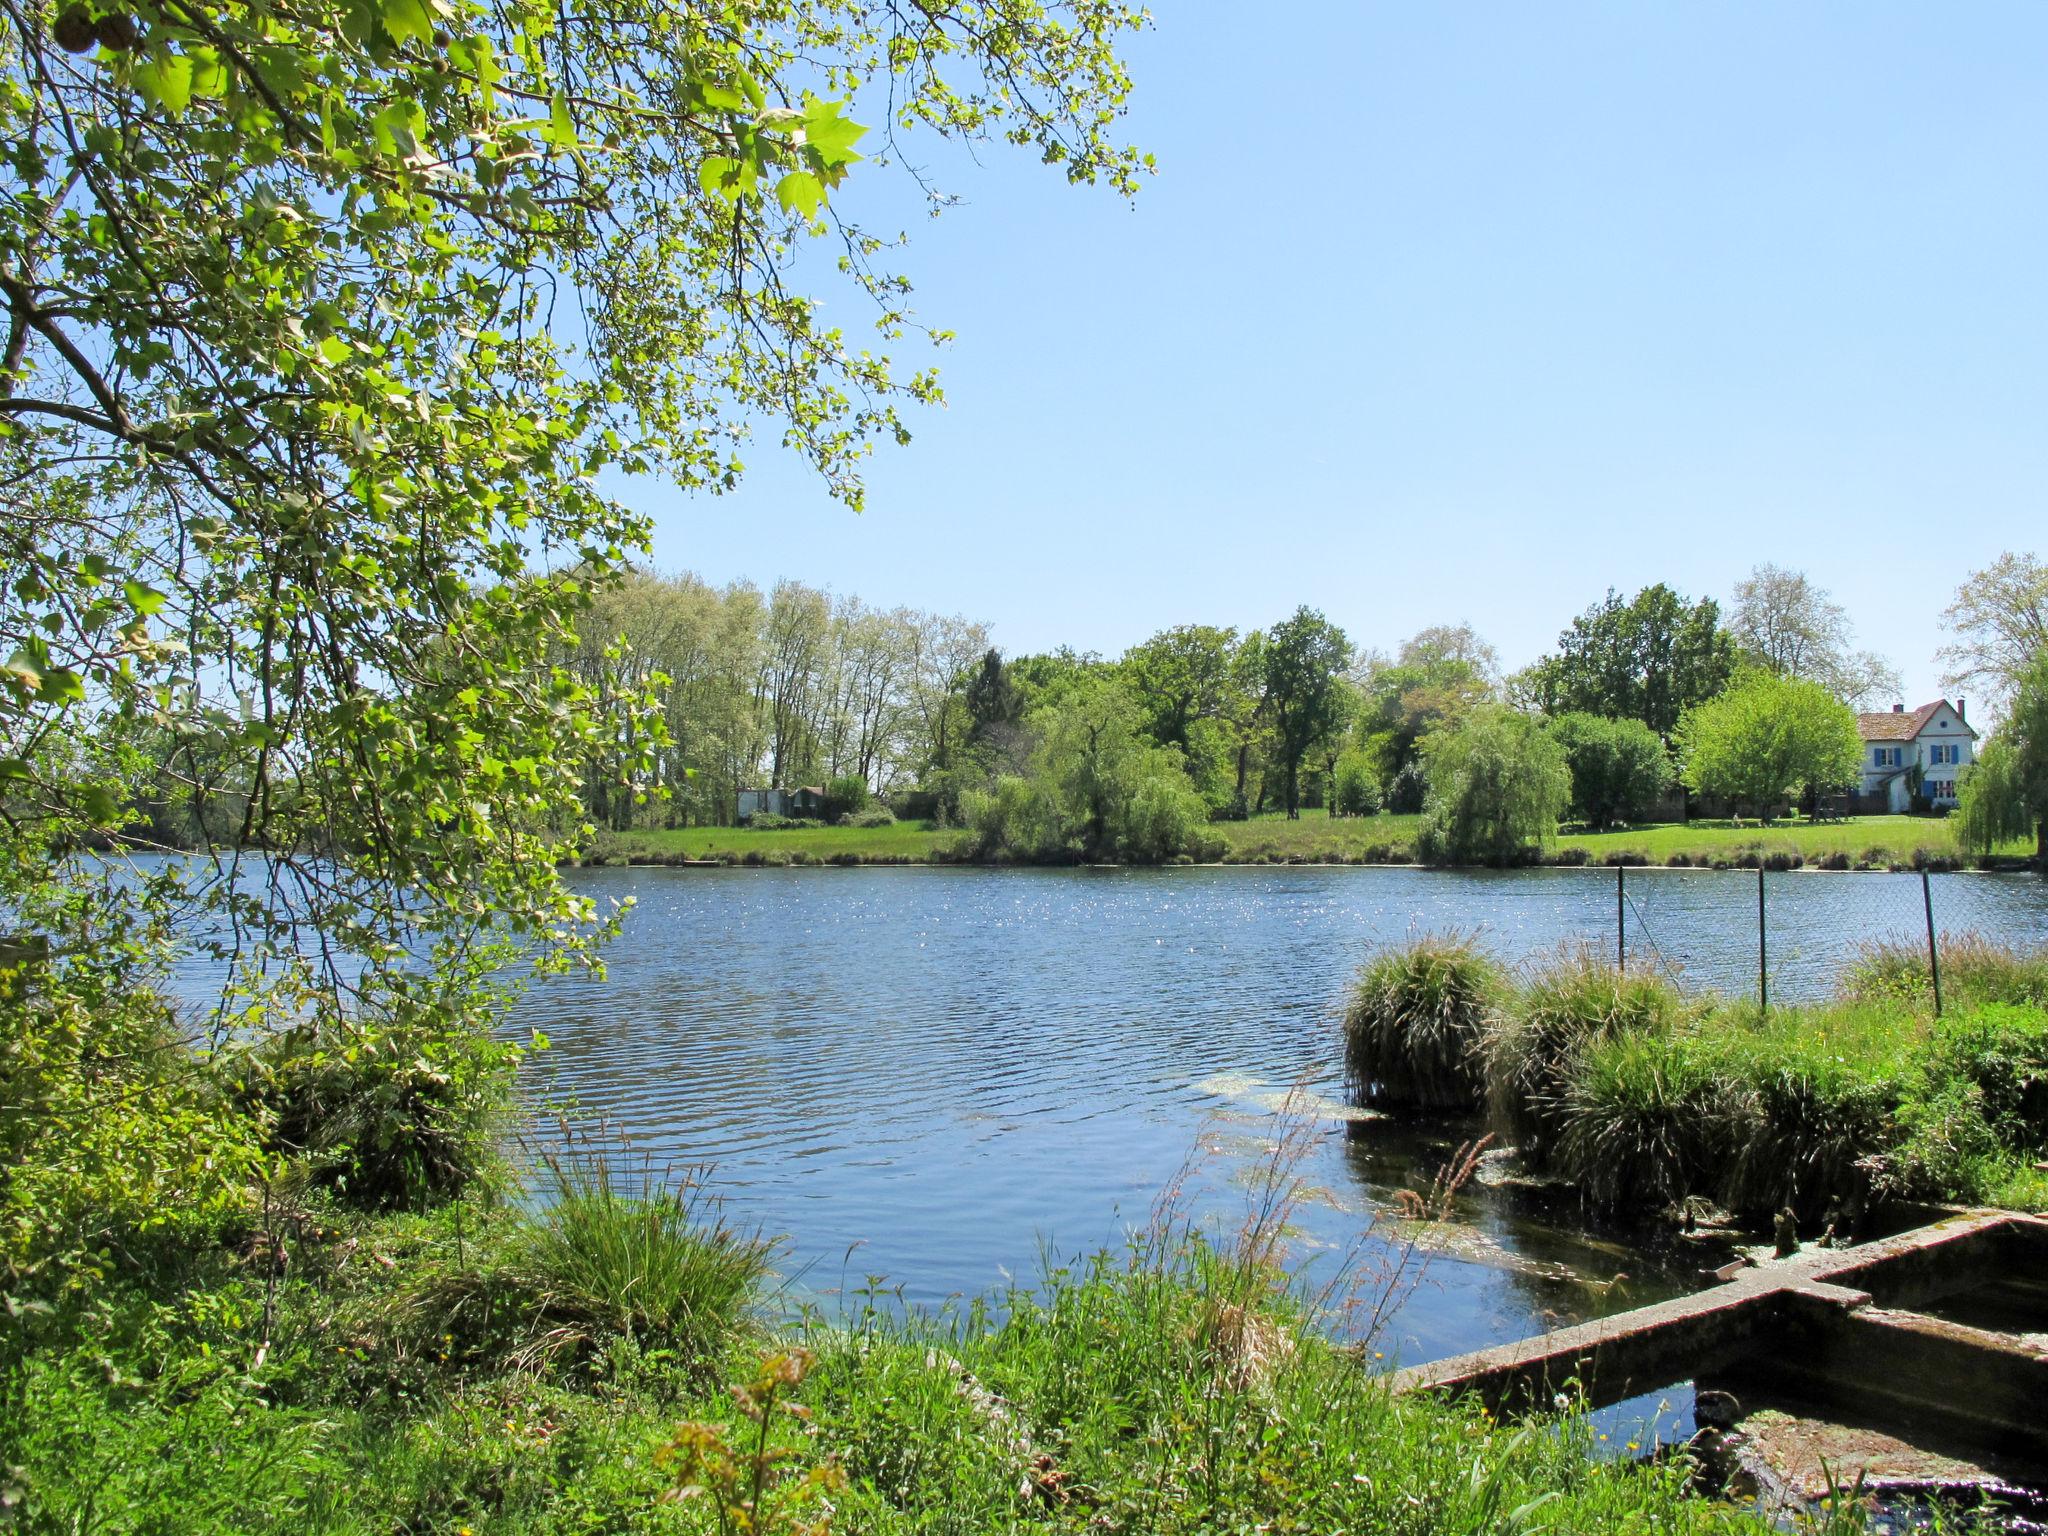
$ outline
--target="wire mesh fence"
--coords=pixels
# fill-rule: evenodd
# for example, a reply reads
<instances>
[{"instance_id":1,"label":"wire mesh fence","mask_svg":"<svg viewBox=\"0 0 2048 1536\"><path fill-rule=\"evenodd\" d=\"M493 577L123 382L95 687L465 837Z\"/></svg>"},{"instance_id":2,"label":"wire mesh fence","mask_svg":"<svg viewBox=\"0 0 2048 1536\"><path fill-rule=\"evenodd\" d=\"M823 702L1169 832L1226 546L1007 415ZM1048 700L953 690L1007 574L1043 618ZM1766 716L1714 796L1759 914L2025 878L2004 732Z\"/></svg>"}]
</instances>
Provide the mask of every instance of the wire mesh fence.
<instances>
[{"instance_id":1,"label":"wire mesh fence","mask_svg":"<svg viewBox=\"0 0 2048 1536\"><path fill-rule=\"evenodd\" d=\"M2026 946L2040 941L2033 932L2013 932L2010 895L1979 875L1918 872L1841 876L1792 871L1702 871L1620 868L1591 875L1612 884L1611 924L1602 947L1623 967L1652 969L1687 992L1753 999L1761 1003L1808 1001L1833 994L1854 963L1882 952L1893 969L1924 967L1925 979L1939 1000L1941 951L1958 940L1980 938Z\"/></svg>"}]
</instances>

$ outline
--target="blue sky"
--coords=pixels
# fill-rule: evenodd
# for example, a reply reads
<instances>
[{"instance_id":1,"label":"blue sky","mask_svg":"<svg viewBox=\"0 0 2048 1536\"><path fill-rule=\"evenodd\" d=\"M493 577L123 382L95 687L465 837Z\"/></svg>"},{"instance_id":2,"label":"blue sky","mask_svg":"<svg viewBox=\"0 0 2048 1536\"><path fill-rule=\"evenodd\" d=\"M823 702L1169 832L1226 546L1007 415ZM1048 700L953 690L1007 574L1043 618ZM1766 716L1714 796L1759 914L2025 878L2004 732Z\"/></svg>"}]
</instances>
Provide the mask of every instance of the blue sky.
<instances>
[{"instance_id":1,"label":"blue sky","mask_svg":"<svg viewBox=\"0 0 2048 1536\"><path fill-rule=\"evenodd\" d=\"M1388 648L1427 623L1469 620L1518 666L1610 585L1629 591L1655 580L1720 598L1758 561L1802 568L1851 609L1861 638L1903 669L1911 704L1938 692L1939 615L1961 577L2006 549L2048 550L2048 7L2032 4L1364 4L1256 9L1168 1L1128 52L1138 81L1128 131L1161 165L1134 203L1068 185L1025 155L991 147L977 165L934 144L926 161L967 204L930 223L908 213L920 316L960 335L940 356L949 405L913 416L914 443L872 461L867 511L847 512L763 432L741 492L711 499L635 482L626 494L658 517L657 563L716 579L794 577L882 603L985 618L1010 653L1068 644L1109 654L1179 621L1263 627L1307 602L1365 644ZM885 223L906 203L865 166L864 210Z\"/></svg>"}]
</instances>

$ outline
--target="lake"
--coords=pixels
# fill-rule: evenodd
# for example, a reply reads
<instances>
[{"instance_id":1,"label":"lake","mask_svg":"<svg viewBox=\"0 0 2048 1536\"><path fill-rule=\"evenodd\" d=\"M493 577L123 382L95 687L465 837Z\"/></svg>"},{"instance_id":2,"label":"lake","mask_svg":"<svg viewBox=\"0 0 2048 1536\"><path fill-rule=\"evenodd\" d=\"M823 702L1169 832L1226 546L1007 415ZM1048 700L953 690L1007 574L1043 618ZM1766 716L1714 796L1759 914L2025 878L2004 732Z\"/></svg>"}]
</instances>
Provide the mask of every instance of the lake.
<instances>
[{"instance_id":1,"label":"lake","mask_svg":"<svg viewBox=\"0 0 2048 1536\"><path fill-rule=\"evenodd\" d=\"M1364 1238L1365 1264L1387 1263L1413 1229L1370 1231L1399 1186L1425 1184L1469 1130L1344 1116L1338 1021L1345 985L1376 948L1431 929L1466 929L1507 960L1523 962L1573 942L1616 944L1614 871L1435 872L1400 868L1290 866L1139 871L864 868L813 870L593 869L569 877L592 897L635 901L604 978L550 978L525 996L511 1022L551 1036L531 1081L541 1103L572 1103L657 1160L705 1166L732 1219L789 1237L790 1294L833 1310L872 1277L914 1305L980 1294L1110 1243L1149 1219L1155 1200L1194 1156L1196 1213L1228 1222L1275 1134L1273 1110L1298 1085L1315 1104L1302 1173L1315 1191L1297 1215L1293 1257L1315 1278ZM1575 1207L1549 1208L1506 1190L1475 1188L1464 1225L1428 1235L1436 1250L1375 1344L1389 1359L1424 1360L1695 1288L1700 1252L1583 1230ZM1773 1000L1822 995L1862 941L1925 938L1919 876L1796 872L1767 879L1767 955ZM1742 872L1630 870L1625 888L1630 964L1660 967L1689 987L1750 994L1757 982L1757 877ZM1931 881L1938 926L2026 943L2048 939L2048 885L2032 876L1950 875Z\"/></svg>"}]
</instances>

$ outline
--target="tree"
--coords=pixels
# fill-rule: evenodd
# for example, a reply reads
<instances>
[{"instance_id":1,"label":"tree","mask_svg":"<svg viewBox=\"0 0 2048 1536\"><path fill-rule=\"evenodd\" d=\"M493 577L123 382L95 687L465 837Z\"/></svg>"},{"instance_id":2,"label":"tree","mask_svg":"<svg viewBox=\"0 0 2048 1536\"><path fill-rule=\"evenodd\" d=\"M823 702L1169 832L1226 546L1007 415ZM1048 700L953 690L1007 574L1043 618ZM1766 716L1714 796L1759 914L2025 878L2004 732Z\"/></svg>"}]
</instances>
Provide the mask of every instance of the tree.
<instances>
[{"instance_id":1,"label":"tree","mask_svg":"<svg viewBox=\"0 0 2048 1536\"><path fill-rule=\"evenodd\" d=\"M1489 703L1427 738L1420 759L1429 784L1424 826L1418 836L1418 852L1429 863L1518 863L1551 841L1571 795L1571 781L1563 747L1534 718Z\"/></svg>"},{"instance_id":2,"label":"tree","mask_svg":"<svg viewBox=\"0 0 2048 1536\"><path fill-rule=\"evenodd\" d=\"M1377 656L1352 671L1361 699L1356 730L1360 746L1375 759L1381 784L1388 793L1415 761L1422 741L1428 733L1458 719L1475 706L1495 698L1498 663L1494 651L1467 626L1439 626L1423 630L1402 645L1397 663Z\"/></svg>"},{"instance_id":3,"label":"tree","mask_svg":"<svg viewBox=\"0 0 2048 1536\"><path fill-rule=\"evenodd\" d=\"M1129 859L1148 863L1205 846L1206 810L1187 780L1178 749L1157 747L1145 737L1140 709L1128 691L1114 679L1088 675L1043 706L1031 719L1039 739L1028 776L1002 775L988 791L971 791L963 796L963 815L983 856L1000 850L1025 858Z\"/></svg>"},{"instance_id":4,"label":"tree","mask_svg":"<svg viewBox=\"0 0 2048 1536\"><path fill-rule=\"evenodd\" d=\"M26 6L9 2L2 120L11 180L0 214L0 804L11 824L0 866L0 910L57 936L36 1007L98 979L139 986L148 961L115 935L168 934L173 901L209 906L224 922L237 1030L298 1018L351 1029L350 1050L403 1064L431 1058L382 1036L446 1038L492 1018L514 950L557 964L588 956L608 925L557 876L557 855L585 829L578 774L597 736L634 743L629 782L666 743L648 691L623 688L609 719L555 654L648 537L647 521L600 488L623 474L661 473L688 489L735 484L748 423L764 419L851 506L872 443L907 438L902 406L938 397L929 371L897 372L883 353L911 327L903 281L844 197L864 130L846 114L857 85L888 102L890 139L913 130L1026 143L1073 181L1133 188L1142 161L1110 138L1129 86L1113 45L1145 18L1109 0L1054 12L1033 0L895 9L835 0L717 10L646 0L589 8L467 0ZM138 718L173 736L228 742L248 800L233 842L266 850L260 879L143 874L114 893L66 851L122 828L125 789L72 749ZM806 272L872 306L877 347L836 329ZM829 242L823 267L801 260L814 239Z\"/></svg>"},{"instance_id":5,"label":"tree","mask_svg":"<svg viewBox=\"0 0 2048 1536\"><path fill-rule=\"evenodd\" d=\"M1537 663L1523 685L1545 714L1576 712L1640 720L1669 742L1683 712L1720 692L1734 672L1737 652L1734 638L1720 628L1718 606L1709 598L1693 604L1661 583L1644 589L1626 603L1613 591L1579 617L1560 636L1558 653Z\"/></svg>"},{"instance_id":6,"label":"tree","mask_svg":"<svg viewBox=\"0 0 2048 1536\"><path fill-rule=\"evenodd\" d=\"M2010 709L1993 737L1985 743L1975 764L1963 773L1959 787L1958 840L1971 851L1986 857L2003 843L2033 836L2036 862L2048 872L2048 648L2044 648L2017 675Z\"/></svg>"},{"instance_id":7,"label":"tree","mask_svg":"<svg viewBox=\"0 0 2048 1536\"><path fill-rule=\"evenodd\" d=\"M1848 787L1858 779L1863 749L1854 712L1819 683L1758 670L1746 673L1720 696L1689 711L1677 734L1683 781L1694 790L1745 804L1767 820L1778 806L1800 791L1825 792Z\"/></svg>"},{"instance_id":8,"label":"tree","mask_svg":"<svg viewBox=\"0 0 2048 1536\"><path fill-rule=\"evenodd\" d=\"M1601 829L1622 821L1640 821L1673 781L1670 755L1659 737L1639 720L1613 720L1579 712L1552 717L1549 728L1563 749L1571 777L1573 811L1579 819Z\"/></svg>"},{"instance_id":9,"label":"tree","mask_svg":"<svg viewBox=\"0 0 2048 1536\"><path fill-rule=\"evenodd\" d=\"M1758 566L1735 589L1729 628L1748 661L1779 674L1816 680L1852 707L1869 707L1899 694L1901 683L1896 669L1876 653L1855 650L1848 611L1801 573L1766 563Z\"/></svg>"},{"instance_id":10,"label":"tree","mask_svg":"<svg viewBox=\"0 0 2048 1536\"><path fill-rule=\"evenodd\" d=\"M1304 607L1267 633L1263 647L1263 706L1273 726L1275 745L1284 773L1287 814L1291 820L1299 817L1299 768L1305 754L1343 729L1346 692L1339 684L1352 656L1347 637L1319 613Z\"/></svg>"},{"instance_id":11,"label":"tree","mask_svg":"<svg viewBox=\"0 0 2048 1536\"><path fill-rule=\"evenodd\" d=\"M1947 687L1980 689L1994 708L2001 708L2015 693L2020 679L2048 647L2048 564L2032 555L2007 552L1986 569L1970 573L1943 618L1959 638L1938 653L1949 669L1943 679Z\"/></svg>"},{"instance_id":12,"label":"tree","mask_svg":"<svg viewBox=\"0 0 2048 1536\"><path fill-rule=\"evenodd\" d=\"M1145 714L1147 729L1156 742L1189 751L1192 731L1198 722L1216 720L1227 712L1235 684L1236 630L1203 625L1183 625L1164 631L1129 650L1117 665Z\"/></svg>"}]
</instances>

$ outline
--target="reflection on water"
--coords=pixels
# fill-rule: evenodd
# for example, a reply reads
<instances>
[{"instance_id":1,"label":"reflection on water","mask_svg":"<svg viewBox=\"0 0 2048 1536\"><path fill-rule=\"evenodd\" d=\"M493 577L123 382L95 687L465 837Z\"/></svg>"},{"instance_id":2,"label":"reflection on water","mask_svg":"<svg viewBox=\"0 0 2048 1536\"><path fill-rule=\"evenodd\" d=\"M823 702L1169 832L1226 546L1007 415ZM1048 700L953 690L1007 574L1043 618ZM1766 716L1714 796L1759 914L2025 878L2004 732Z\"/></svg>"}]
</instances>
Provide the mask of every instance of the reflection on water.
<instances>
[{"instance_id":1,"label":"reflection on water","mask_svg":"<svg viewBox=\"0 0 2048 1536\"><path fill-rule=\"evenodd\" d=\"M1437 873L1399 869L1287 867L1268 871L590 870L573 877L590 895L637 899L604 979L554 978L520 1003L514 1026L543 1028L555 1044L539 1063L546 1093L598 1114L658 1157L709 1164L735 1218L790 1236L800 1290L828 1293L876 1274L924 1304L1032 1278L1045 1251L1071 1258L1140 1225L1196 1146L1208 1153L1203 1209L1225 1216L1272 1136L1271 1111L1292 1087L1313 1095L1318 1130L1301 1171L1318 1192L1298 1215L1295 1253L1311 1268L1352 1247L1400 1185L1426 1183L1467 1131L1356 1117L1343 1107L1336 1020L1344 984L1375 947L1423 930L1464 927L1512 960L1546 952L1567 939L1614 940L1612 872ZM1412 1361L1518 1337L1535 1327L1645 1303L1692 1284L1699 1257L1588 1236L1569 1207L1547 1213L1501 1191L1480 1191L1467 1203L1471 1226L1431 1237L1431 1262L1379 1347ZM1754 876L1650 870L1630 873L1632 952L1698 983L1745 989L1756 965ZM1912 935L1921 919L1918 877L1805 875L1772 880L1773 996L1815 995L1861 937ZM2048 931L2048 899L2039 880L1952 875L1935 885L1942 925L2037 940Z\"/></svg>"}]
</instances>

